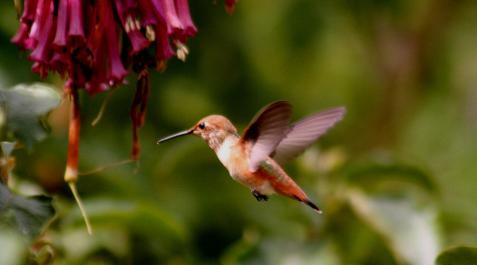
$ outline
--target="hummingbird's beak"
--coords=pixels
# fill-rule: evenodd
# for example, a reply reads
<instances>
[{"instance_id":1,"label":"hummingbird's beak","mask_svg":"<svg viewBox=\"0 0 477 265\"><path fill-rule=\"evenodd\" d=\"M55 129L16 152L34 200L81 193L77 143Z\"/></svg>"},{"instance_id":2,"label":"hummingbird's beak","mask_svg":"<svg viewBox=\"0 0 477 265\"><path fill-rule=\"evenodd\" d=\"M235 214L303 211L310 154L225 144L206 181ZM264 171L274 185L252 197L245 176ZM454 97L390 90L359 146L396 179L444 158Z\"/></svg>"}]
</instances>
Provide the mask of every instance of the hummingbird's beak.
<instances>
[{"instance_id":1,"label":"hummingbird's beak","mask_svg":"<svg viewBox=\"0 0 477 265\"><path fill-rule=\"evenodd\" d=\"M165 137L158 140L156 144L160 144L169 140L182 136L188 135L193 133L193 129L189 129L170 135Z\"/></svg>"}]
</instances>

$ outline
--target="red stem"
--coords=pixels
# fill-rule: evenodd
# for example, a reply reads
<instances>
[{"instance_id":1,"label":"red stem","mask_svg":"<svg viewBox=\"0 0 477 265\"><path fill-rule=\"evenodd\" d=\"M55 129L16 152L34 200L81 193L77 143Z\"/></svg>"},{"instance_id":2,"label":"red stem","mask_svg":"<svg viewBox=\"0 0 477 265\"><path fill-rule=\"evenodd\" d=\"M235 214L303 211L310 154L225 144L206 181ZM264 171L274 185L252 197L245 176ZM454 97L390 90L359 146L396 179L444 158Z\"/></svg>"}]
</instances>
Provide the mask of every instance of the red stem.
<instances>
[{"instance_id":1,"label":"red stem","mask_svg":"<svg viewBox=\"0 0 477 265\"><path fill-rule=\"evenodd\" d=\"M69 140L68 145L68 152L67 156L66 169L64 177L65 181L67 182L76 201L83 217L87 228L88 234L92 235L93 232L92 227L76 187L76 183L78 179L78 160L79 152L80 130L80 110L78 88L72 82L68 82L66 86L66 91L67 95L69 95L71 103L70 108Z\"/></svg>"},{"instance_id":2,"label":"red stem","mask_svg":"<svg viewBox=\"0 0 477 265\"><path fill-rule=\"evenodd\" d=\"M147 104L150 89L149 82L149 74L147 70L143 70L139 75L136 87L136 91L134 99L131 108L130 114L132 122L132 137L133 139L131 155L132 159L136 161L139 159L140 151L139 134L138 136L139 130L144 124Z\"/></svg>"},{"instance_id":3,"label":"red stem","mask_svg":"<svg viewBox=\"0 0 477 265\"><path fill-rule=\"evenodd\" d=\"M70 116L69 133L68 152L67 156L66 169L64 177L66 182L71 182L76 183L78 176L78 156L79 152L80 130L80 112L79 97L77 88L73 87L67 88L67 93L69 94L71 103L70 108Z\"/></svg>"}]
</instances>

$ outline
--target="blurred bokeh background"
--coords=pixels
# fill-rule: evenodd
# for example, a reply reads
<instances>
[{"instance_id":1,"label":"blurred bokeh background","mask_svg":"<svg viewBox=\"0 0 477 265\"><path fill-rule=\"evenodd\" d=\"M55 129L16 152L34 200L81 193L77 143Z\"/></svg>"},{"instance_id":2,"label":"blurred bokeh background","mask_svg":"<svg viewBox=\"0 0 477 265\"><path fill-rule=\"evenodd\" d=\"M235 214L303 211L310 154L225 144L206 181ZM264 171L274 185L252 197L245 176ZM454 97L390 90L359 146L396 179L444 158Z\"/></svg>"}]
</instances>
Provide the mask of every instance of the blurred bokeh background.
<instances>
[{"instance_id":1,"label":"blurred bokeh background","mask_svg":"<svg viewBox=\"0 0 477 265\"><path fill-rule=\"evenodd\" d=\"M31 148L15 149L16 165L13 178L18 192L29 193L42 192L53 197L57 215L41 237L36 253L54 255L53 264L408 264L431 265L440 251L452 246L477 244L477 2L441 0L333 1L297 0L255 1L241 0L232 16L225 14L221 1L190 1L192 14L200 33L188 43L191 53L184 64L176 59L170 61L165 72L153 74L146 124L141 130L142 153L139 164L127 164L80 177L78 187L92 220L95 236L88 236L78 210L63 179L67 147L68 101L64 102L49 115L50 137ZM199 138L187 137L159 146L154 143L160 137L188 127L205 115L216 113L227 115L241 131L261 106L279 98L293 103L295 119L331 106L345 105L348 110L345 119L298 159L286 166L287 170L324 211L322 216L294 201L277 196L259 204L247 189L232 181L211 150ZM115 89L99 125L90 126L107 94L81 95L82 119L80 166L82 172L128 158L131 144L129 109L134 93L134 77L129 77L129 84ZM12 1L1 1L0 6L0 84L1 88L38 81L25 54L8 42L19 26ZM12 256L12 264L30 263L32 255L24 252L24 241L8 228L2 227L0 246ZM51 76L44 81L56 85L61 92L62 82L58 76Z\"/></svg>"}]
</instances>

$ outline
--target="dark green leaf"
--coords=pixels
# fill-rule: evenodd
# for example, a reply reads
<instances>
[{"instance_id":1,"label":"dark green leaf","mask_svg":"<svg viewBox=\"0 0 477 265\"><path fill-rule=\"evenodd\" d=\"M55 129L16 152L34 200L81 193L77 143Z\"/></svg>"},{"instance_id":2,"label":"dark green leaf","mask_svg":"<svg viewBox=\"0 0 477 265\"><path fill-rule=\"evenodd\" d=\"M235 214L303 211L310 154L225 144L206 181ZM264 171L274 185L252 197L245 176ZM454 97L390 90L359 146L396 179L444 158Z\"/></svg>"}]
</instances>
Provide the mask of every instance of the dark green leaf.
<instances>
[{"instance_id":1,"label":"dark green leaf","mask_svg":"<svg viewBox=\"0 0 477 265\"><path fill-rule=\"evenodd\" d=\"M59 105L60 101L60 97L59 93L49 86L38 83L30 85L23 84L17 85L10 89L0 89L0 112L5 119L6 117L6 123L0 124L1 128L5 127L28 146L30 146L35 142L40 141L46 137L47 133L47 128L44 119L51 110Z\"/></svg>"},{"instance_id":2,"label":"dark green leaf","mask_svg":"<svg viewBox=\"0 0 477 265\"><path fill-rule=\"evenodd\" d=\"M391 163L390 164L380 163L371 163L364 165L357 165L350 167L346 174L348 181L355 184L368 186L386 181L396 181L412 183L430 192L435 192L437 188L432 177L426 172L416 167L407 165Z\"/></svg>"},{"instance_id":3,"label":"dark green leaf","mask_svg":"<svg viewBox=\"0 0 477 265\"><path fill-rule=\"evenodd\" d=\"M222 258L222 263L225 265L243 264L242 260L249 256L252 252L256 250L259 242L259 236L255 230L250 229L245 231L244 232L243 237L238 241L231 246L225 253Z\"/></svg>"},{"instance_id":4,"label":"dark green leaf","mask_svg":"<svg viewBox=\"0 0 477 265\"><path fill-rule=\"evenodd\" d=\"M0 183L0 208L1 222L13 225L23 234L32 238L36 237L40 233L42 228L49 219L53 216L55 212L51 202L51 198L44 196L34 196L26 197L14 194L7 187Z\"/></svg>"},{"instance_id":5,"label":"dark green leaf","mask_svg":"<svg viewBox=\"0 0 477 265\"><path fill-rule=\"evenodd\" d=\"M451 248L444 251L439 254L436 260L436 265L473 265L477 264L477 247L472 247L461 246L457 247Z\"/></svg>"}]
</instances>

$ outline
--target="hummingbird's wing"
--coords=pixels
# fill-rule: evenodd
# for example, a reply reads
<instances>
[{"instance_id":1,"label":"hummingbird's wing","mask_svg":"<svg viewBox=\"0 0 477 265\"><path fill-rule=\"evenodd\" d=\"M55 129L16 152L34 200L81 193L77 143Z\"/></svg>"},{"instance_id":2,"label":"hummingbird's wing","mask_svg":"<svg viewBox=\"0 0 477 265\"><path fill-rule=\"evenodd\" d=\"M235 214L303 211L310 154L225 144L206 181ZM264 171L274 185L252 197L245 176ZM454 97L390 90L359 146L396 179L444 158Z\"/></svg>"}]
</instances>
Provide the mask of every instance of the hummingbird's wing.
<instances>
[{"instance_id":1,"label":"hummingbird's wing","mask_svg":"<svg viewBox=\"0 0 477 265\"><path fill-rule=\"evenodd\" d=\"M282 165L300 154L313 143L330 128L334 126L339 121L342 119L346 111L345 107L336 107L317 113L311 115L291 125L286 135L277 146L271 157L277 162Z\"/></svg>"},{"instance_id":2,"label":"hummingbird's wing","mask_svg":"<svg viewBox=\"0 0 477 265\"><path fill-rule=\"evenodd\" d=\"M285 101L276 101L262 108L255 116L245 130L241 138L241 142L248 142L252 143L252 146L250 154L249 166L252 171L256 171L262 161L266 159L275 149L276 147L283 138L289 128L289 123L292 111L291 105Z\"/></svg>"}]
</instances>

